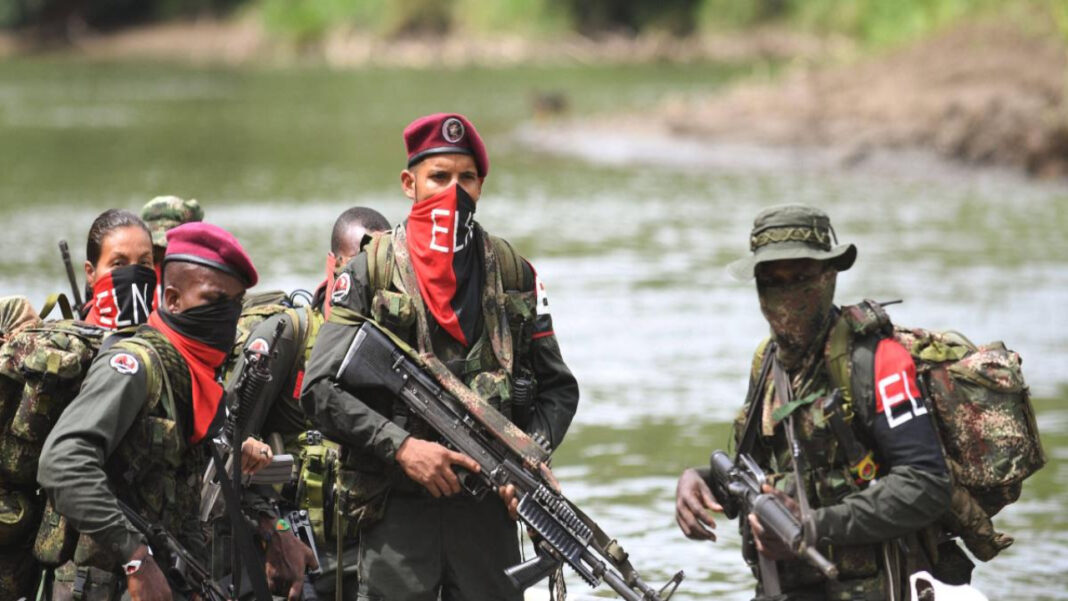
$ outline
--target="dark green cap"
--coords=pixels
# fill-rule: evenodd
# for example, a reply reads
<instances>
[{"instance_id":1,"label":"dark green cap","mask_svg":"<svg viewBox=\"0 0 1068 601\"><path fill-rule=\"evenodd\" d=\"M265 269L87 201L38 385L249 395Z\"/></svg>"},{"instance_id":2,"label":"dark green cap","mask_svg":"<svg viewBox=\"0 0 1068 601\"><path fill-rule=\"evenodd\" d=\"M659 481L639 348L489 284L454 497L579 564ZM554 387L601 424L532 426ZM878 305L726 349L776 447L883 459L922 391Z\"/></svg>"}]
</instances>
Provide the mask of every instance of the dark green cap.
<instances>
[{"instance_id":1,"label":"dark green cap","mask_svg":"<svg viewBox=\"0 0 1068 601\"><path fill-rule=\"evenodd\" d=\"M831 262L838 271L849 270L856 258L856 247L852 244L837 245L837 238L828 216L823 211L807 205L792 204L770 207L760 212L755 219L750 238L750 249L753 254L729 264L727 270L734 278L743 281L753 278L756 265L763 262L796 259L812 259Z\"/></svg>"},{"instance_id":2,"label":"dark green cap","mask_svg":"<svg viewBox=\"0 0 1068 601\"><path fill-rule=\"evenodd\" d=\"M204 212L196 199L184 200L175 196L157 196L150 201L142 208L141 217L151 231L154 245L163 248L167 246L166 232L175 227L190 222L203 221Z\"/></svg>"}]
</instances>

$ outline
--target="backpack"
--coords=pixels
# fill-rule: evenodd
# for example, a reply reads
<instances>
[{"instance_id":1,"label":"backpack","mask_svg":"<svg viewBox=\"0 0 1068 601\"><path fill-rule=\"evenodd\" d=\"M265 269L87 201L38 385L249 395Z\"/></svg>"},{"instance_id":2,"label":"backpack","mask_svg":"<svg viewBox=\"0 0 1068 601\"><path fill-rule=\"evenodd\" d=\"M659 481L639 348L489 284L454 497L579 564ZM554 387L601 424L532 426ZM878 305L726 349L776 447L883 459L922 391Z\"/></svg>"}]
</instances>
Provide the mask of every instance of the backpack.
<instances>
[{"instance_id":1,"label":"backpack","mask_svg":"<svg viewBox=\"0 0 1068 601\"><path fill-rule=\"evenodd\" d=\"M863 399L867 406L873 406L874 344L885 337L891 337L909 351L915 363L922 395L934 420L953 485L951 505L941 522L952 534L959 536L974 556L986 562L1014 542L1012 537L994 530L991 518L1020 497L1023 481L1046 463L1028 388L1022 375L1020 356L999 341L977 346L960 333L893 326L879 302L869 300L844 308L829 337L826 360L833 384L841 389L847 406Z\"/></svg>"},{"instance_id":2,"label":"backpack","mask_svg":"<svg viewBox=\"0 0 1068 601\"><path fill-rule=\"evenodd\" d=\"M45 322L34 311L29 301L21 296L0 298L0 432L0 489L18 495L18 503L5 502L0 510L0 547L22 548L32 539L41 520L57 518L37 491L36 476L38 461L44 441L64 409L79 392L82 380L105 337L113 331L69 319Z\"/></svg>"}]
</instances>

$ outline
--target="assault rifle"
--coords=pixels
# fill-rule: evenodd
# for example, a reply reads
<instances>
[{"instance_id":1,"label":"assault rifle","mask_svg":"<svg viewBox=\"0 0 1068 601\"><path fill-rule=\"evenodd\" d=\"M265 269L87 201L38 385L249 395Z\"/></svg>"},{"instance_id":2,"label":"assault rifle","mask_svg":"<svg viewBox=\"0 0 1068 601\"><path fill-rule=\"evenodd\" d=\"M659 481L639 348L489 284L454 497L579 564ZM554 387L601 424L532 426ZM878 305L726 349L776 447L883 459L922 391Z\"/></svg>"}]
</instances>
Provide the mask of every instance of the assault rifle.
<instances>
[{"instance_id":1,"label":"assault rifle","mask_svg":"<svg viewBox=\"0 0 1068 601\"><path fill-rule=\"evenodd\" d=\"M151 523L125 503L119 500L119 507L129 522L145 536L154 558L172 588L187 595L195 593L205 601L227 601L228 597L218 585L212 580L210 571L202 565L197 560L177 539L160 525Z\"/></svg>"},{"instance_id":2,"label":"assault rifle","mask_svg":"<svg viewBox=\"0 0 1068 601\"><path fill-rule=\"evenodd\" d=\"M713 494L729 519L734 519L742 509L747 513L755 513L763 525L792 550L795 554L815 567L828 579L836 579L838 574L836 566L820 553L810 541L806 540L805 532L801 523L788 508L775 496L761 491L767 477L753 459L745 453L740 453L735 463L723 451L717 450L710 456L710 482ZM761 573L765 580L765 594L779 594L777 573L773 562L767 562L761 554Z\"/></svg>"},{"instance_id":3,"label":"assault rifle","mask_svg":"<svg viewBox=\"0 0 1068 601\"><path fill-rule=\"evenodd\" d=\"M222 492L231 526L231 595L235 598L240 595L243 577L248 576L257 601L272 601L267 583L262 554L254 543L251 530L243 515L241 502L242 478L240 462L241 446L251 430L258 429L265 401L262 397L267 384L271 379L271 361L277 354L277 345L286 325L280 320L265 350L251 343L244 351L245 365L229 395L236 398L228 415L222 433L214 439L211 446L212 464L208 468L208 473L214 473L215 480Z\"/></svg>"},{"instance_id":4,"label":"assault rifle","mask_svg":"<svg viewBox=\"0 0 1068 601\"><path fill-rule=\"evenodd\" d=\"M628 601L667 601L672 595L685 575L680 571L659 591L652 589L631 565L621 545L606 535L596 523L559 492L546 465L549 455L548 445L529 437L497 411L467 389L450 391L422 366L422 361L408 348L369 320L359 329L335 377L343 389L358 396L365 392L384 389L399 398L411 412L426 421L450 446L474 459L481 466L478 474L460 473L460 479L466 491L478 497L500 486L513 485L517 491L519 519L536 533L538 557L504 571L520 591L547 577L564 561L592 588L604 581L622 598Z\"/></svg>"}]
</instances>

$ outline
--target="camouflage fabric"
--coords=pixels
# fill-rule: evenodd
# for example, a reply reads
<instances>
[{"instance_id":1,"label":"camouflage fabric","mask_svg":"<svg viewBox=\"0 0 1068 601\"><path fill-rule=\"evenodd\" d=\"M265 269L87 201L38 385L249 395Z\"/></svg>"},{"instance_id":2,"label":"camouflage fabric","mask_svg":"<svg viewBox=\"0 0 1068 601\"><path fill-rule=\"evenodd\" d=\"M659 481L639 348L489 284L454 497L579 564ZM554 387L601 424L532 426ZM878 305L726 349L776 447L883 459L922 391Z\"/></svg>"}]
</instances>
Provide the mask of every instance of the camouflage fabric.
<instances>
[{"instance_id":1,"label":"camouflage fabric","mask_svg":"<svg viewBox=\"0 0 1068 601\"><path fill-rule=\"evenodd\" d=\"M204 213L197 200L193 199L184 200L175 196L158 196L146 203L142 209L141 216L151 231L154 245L160 247L166 247L167 243L165 234L168 230L188 222L203 221Z\"/></svg>"},{"instance_id":2,"label":"camouflage fabric","mask_svg":"<svg viewBox=\"0 0 1068 601\"><path fill-rule=\"evenodd\" d=\"M736 279L744 281L753 278L756 265L763 262L793 259L812 259L831 262L838 271L845 271L851 267L856 257L856 247L851 244L832 246L832 240L837 244L835 232L826 213L814 207L797 204L770 207L760 212L755 219L750 238L750 249L753 254L731 263L727 271Z\"/></svg>"},{"instance_id":3,"label":"camouflage fabric","mask_svg":"<svg viewBox=\"0 0 1068 601\"><path fill-rule=\"evenodd\" d=\"M804 358L812 355L820 335L826 332L831 318L837 271L825 270L816 277L794 284L771 286L758 285L758 296L762 313L770 324L778 358L789 370L799 365Z\"/></svg>"},{"instance_id":4,"label":"camouflage fabric","mask_svg":"<svg viewBox=\"0 0 1068 601\"><path fill-rule=\"evenodd\" d=\"M0 476L6 484L34 487L38 460L44 440L65 406L76 396L85 373L96 354L103 337L112 331L79 322L59 321L21 329L0 349L0 379L8 380L7 390L15 392L11 398L0 400L5 419L0 438Z\"/></svg>"},{"instance_id":5,"label":"camouflage fabric","mask_svg":"<svg viewBox=\"0 0 1068 601\"><path fill-rule=\"evenodd\" d=\"M365 247L370 284L370 317L404 346L412 349L450 392L472 407L488 403L508 418L512 393L512 371L517 355L523 362L528 348L535 301L533 293L506 289L498 254L505 254L505 263L514 264L516 260L509 248L502 252L499 244L479 227L477 235L481 236L485 275L482 299L484 323L480 337L467 349L447 336L434 337L426 317L427 313L418 294L408 294L407 290L419 290L407 252L405 230L399 225L393 232L375 233ZM344 513L363 527L381 518L388 492L394 483L384 474L355 463L355 457L343 453L338 482L339 504ZM547 451L532 443L525 453L532 463L544 461ZM363 317L350 314L344 307L335 306L330 319L335 322ZM417 421L407 427L415 436L430 437L429 428ZM510 422L497 426L512 433L514 440L531 440ZM518 280L512 268L511 278Z\"/></svg>"},{"instance_id":6,"label":"camouflage fabric","mask_svg":"<svg viewBox=\"0 0 1068 601\"><path fill-rule=\"evenodd\" d=\"M895 338L905 346L915 358L935 411L936 421L955 486L952 509L946 520L951 531L958 534L976 557L987 561L1014 542L1012 537L995 531L990 519L1006 505L1017 500L1022 489L1022 481L1046 464L1028 388L1023 380L1020 357L1000 342L977 346L958 333L895 328Z\"/></svg>"},{"instance_id":7,"label":"camouflage fabric","mask_svg":"<svg viewBox=\"0 0 1068 601\"><path fill-rule=\"evenodd\" d=\"M39 325L41 321L28 299L21 296L0 297L0 345L4 344L17 330L30 325Z\"/></svg>"}]
</instances>

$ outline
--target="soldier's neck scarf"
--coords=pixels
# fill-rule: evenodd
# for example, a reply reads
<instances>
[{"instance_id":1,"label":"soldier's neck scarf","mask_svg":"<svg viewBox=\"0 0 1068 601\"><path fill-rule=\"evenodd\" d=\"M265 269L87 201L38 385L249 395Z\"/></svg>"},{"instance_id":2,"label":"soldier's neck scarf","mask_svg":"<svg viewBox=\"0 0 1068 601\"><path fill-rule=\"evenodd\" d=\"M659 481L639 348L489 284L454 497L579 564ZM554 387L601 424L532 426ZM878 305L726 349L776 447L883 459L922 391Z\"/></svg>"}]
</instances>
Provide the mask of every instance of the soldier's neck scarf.
<instances>
[{"instance_id":1,"label":"soldier's neck scarf","mask_svg":"<svg viewBox=\"0 0 1068 601\"><path fill-rule=\"evenodd\" d=\"M424 302L439 326L463 345L468 346L475 340L481 320L481 294L484 278L482 261L481 238L477 236L474 218L475 202L461 186L453 185L446 190L413 205L405 225L409 253Z\"/></svg>"},{"instance_id":2,"label":"soldier's neck scarf","mask_svg":"<svg viewBox=\"0 0 1068 601\"><path fill-rule=\"evenodd\" d=\"M197 307L178 314L169 313L161 309L150 315L148 324L161 332L175 347L184 358L189 368L191 378L192 398L192 414L187 423L192 423L192 433L189 438L190 444L196 444L208 434L217 430L225 420L221 405L223 389L216 378L216 372L226 359L227 352L183 332L182 320L176 319L201 307ZM234 326L236 329L236 317L234 317ZM231 334L231 345L234 338Z\"/></svg>"},{"instance_id":3,"label":"soldier's neck scarf","mask_svg":"<svg viewBox=\"0 0 1068 601\"><path fill-rule=\"evenodd\" d=\"M97 278L92 289L92 295L87 303L88 313L84 321L106 328L113 329L145 323L154 306L157 280L155 271L148 267L134 264L116 268L104 275Z\"/></svg>"},{"instance_id":4,"label":"soldier's neck scarf","mask_svg":"<svg viewBox=\"0 0 1068 601\"><path fill-rule=\"evenodd\" d=\"M761 286L758 281L758 293L761 309L771 328L772 338L776 344L776 357L788 371L793 371L801 365L806 356L814 352L820 352L819 345L833 315L832 311L837 271L833 269L827 269L817 276L799 283L770 286Z\"/></svg>"}]
</instances>

